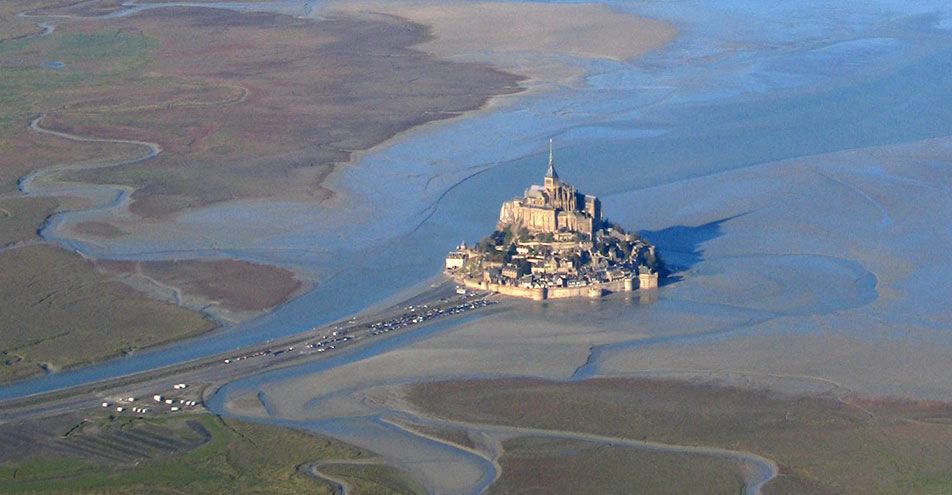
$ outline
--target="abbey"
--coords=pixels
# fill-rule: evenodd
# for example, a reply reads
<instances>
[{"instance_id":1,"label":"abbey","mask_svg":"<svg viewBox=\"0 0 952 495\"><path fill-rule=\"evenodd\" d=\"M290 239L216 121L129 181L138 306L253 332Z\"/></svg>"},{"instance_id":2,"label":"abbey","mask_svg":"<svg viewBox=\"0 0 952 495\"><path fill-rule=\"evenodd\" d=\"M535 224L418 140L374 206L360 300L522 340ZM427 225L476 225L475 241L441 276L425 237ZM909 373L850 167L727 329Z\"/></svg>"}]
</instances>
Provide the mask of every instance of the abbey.
<instances>
[{"instance_id":1,"label":"abbey","mask_svg":"<svg viewBox=\"0 0 952 495\"><path fill-rule=\"evenodd\" d=\"M501 208L496 230L502 230L509 226L515 229L525 228L531 233L548 233L569 232L585 234L590 237L601 227L602 220L601 203L597 197L580 193L572 186L562 182L554 168L552 151L550 142L549 162L543 186L533 185L526 190L524 196L504 203Z\"/></svg>"},{"instance_id":2,"label":"abbey","mask_svg":"<svg viewBox=\"0 0 952 495\"><path fill-rule=\"evenodd\" d=\"M445 271L465 287L538 300L577 297L599 297L607 293L657 288L663 265L653 246L635 233L628 233L618 225L610 223L603 218L599 198L583 194L561 180L555 171L550 140L549 162L542 186L534 185L528 188L523 197L503 203L495 231L470 248L464 242L446 256Z\"/></svg>"}]
</instances>

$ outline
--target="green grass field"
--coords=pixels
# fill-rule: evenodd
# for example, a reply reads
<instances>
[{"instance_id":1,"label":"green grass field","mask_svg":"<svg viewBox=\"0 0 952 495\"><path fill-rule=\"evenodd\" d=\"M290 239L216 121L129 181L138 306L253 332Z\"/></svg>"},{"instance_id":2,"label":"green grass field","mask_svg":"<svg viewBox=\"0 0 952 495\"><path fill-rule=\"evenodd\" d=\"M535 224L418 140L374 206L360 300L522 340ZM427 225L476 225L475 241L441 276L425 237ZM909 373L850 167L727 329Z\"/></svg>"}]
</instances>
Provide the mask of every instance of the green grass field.
<instances>
[{"instance_id":1,"label":"green grass field","mask_svg":"<svg viewBox=\"0 0 952 495\"><path fill-rule=\"evenodd\" d=\"M283 428L218 418L209 414L199 414L147 419L97 417L67 438L55 438L40 457L10 460L0 464L0 493L71 494L263 494L334 494L332 486L301 471L300 466L324 460L351 460L372 457L369 453L326 438ZM352 471L342 463L340 475L363 489L359 493L388 495L421 493L407 489L413 483L398 471L383 467L379 477L361 466ZM111 461L94 455L85 460L73 451L64 450L64 456L56 457L55 448L66 449L72 442L101 456L110 456L110 448L119 458ZM183 445L182 450L159 456L155 452L162 442ZM156 458L134 462L128 451ZM127 432L123 442L116 441L118 432ZM373 483L364 479L369 475L373 477Z\"/></svg>"},{"instance_id":2,"label":"green grass field","mask_svg":"<svg viewBox=\"0 0 952 495\"><path fill-rule=\"evenodd\" d=\"M61 29L48 36L29 38L0 44L0 60L3 64L4 77L0 79L0 129L7 132L11 127L22 126L29 121L31 116L64 106L83 94L143 79L142 74L149 62L148 52L156 45L156 40L131 32L101 31L90 33L70 33ZM49 61L58 61L64 64L64 69L50 69L40 65Z\"/></svg>"},{"instance_id":3,"label":"green grass field","mask_svg":"<svg viewBox=\"0 0 952 495\"><path fill-rule=\"evenodd\" d=\"M37 239L36 232L39 227L47 217L58 209L60 203L54 198L20 198L12 200L0 201L0 247L20 242Z\"/></svg>"},{"instance_id":4,"label":"green grass field","mask_svg":"<svg viewBox=\"0 0 952 495\"><path fill-rule=\"evenodd\" d=\"M329 464L319 468L322 472L348 480L352 485L357 493L361 495L410 495L426 493L424 488L396 468L378 464Z\"/></svg>"},{"instance_id":5,"label":"green grass field","mask_svg":"<svg viewBox=\"0 0 952 495\"><path fill-rule=\"evenodd\" d=\"M41 365L54 370L97 361L157 344L206 332L217 326L213 321L198 313L171 304L153 300L102 274L89 262L68 251L40 244L0 253L0 272L4 275L0 288L0 366L0 382L26 377L42 372Z\"/></svg>"}]
</instances>

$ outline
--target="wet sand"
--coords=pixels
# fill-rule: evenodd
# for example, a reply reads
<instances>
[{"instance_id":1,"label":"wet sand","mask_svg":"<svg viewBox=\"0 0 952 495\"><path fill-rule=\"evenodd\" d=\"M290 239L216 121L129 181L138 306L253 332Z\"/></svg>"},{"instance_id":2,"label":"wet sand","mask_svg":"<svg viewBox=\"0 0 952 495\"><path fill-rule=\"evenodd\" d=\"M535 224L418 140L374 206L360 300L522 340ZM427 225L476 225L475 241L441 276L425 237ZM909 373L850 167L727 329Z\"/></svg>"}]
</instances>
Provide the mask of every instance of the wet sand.
<instances>
[{"instance_id":1,"label":"wet sand","mask_svg":"<svg viewBox=\"0 0 952 495\"><path fill-rule=\"evenodd\" d=\"M635 58L662 47L676 36L676 30L669 24L658 20L615 12L604 6L591 4L568 5L564 4L480 2L453 3L441 2L410 2L350 1L330 3L322 9L328 12L345 12L351 14L371 14L378 13L402 17L428 26L434 39L420 45L425 51L453 58L479 55L490 56L498 64L509 53L560 56L568 55L619 60Z\"/></svg>"}]
</instances>

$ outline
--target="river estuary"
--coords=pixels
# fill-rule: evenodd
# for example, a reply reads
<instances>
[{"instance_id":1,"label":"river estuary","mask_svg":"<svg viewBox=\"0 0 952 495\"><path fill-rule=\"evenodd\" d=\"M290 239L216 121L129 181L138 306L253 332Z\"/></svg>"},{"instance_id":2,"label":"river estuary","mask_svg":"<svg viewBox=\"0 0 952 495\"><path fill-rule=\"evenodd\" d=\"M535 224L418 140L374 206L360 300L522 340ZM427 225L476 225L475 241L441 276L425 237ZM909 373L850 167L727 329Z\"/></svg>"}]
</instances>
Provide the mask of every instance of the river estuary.
<instances>
[{"instance_id":1,"label":"river estuary","mask_svg":"<svg viewBox=\"0 0 952 495\"><path fill-rule=\"evenodd\" d=\"M857 392L948 399L952 394L952 310L952 256L952 8L940 1L909 3L885 0L846 6L836 2L603 2L613 9L668 21L678 29L678 38L662 49L628 62L564 56L562 62L581 72L572 82L540 82L528 93L500 98L486 111L413 129L366 154L335 177L336 185L359 199L346 211L319 211L307 204L229 203L187 213L167 228L102 244L60 235L69 229L51 228L46 236L96 258L165 259L174 256L228 256L292 267L321 279L314 289L260 318L205 336L71 372L50 375L0 388L0 400L160 367L297 333L344 317L377 302L428 283L439 272L445 252L461 240L474 241L492 230L500 204L543 177L547 139L555 139L557 169L564 180L602 199L606 215L656 243L675 274L654 298L612 296L603 300L516 304L417 331L329 359L233 382L221 388L209 405L215 412L314 429L381 453L407 469L435 493L478 493L497 475L491 461L412 434L386 421L406 414L387 400L368 400L384 386L445 377L531 376L564 379L640 374L744 376L768 385L797 390L840 388ZM223 8L273 8L296 15L319 17L319 2L286 0L269 6L230 4ZM111 213L107 209L60 216L57 227ZM267 407L248 411L232 404L256 394ZM763 477L771 467L753 460Z\"/></svg>"}]
</instances>

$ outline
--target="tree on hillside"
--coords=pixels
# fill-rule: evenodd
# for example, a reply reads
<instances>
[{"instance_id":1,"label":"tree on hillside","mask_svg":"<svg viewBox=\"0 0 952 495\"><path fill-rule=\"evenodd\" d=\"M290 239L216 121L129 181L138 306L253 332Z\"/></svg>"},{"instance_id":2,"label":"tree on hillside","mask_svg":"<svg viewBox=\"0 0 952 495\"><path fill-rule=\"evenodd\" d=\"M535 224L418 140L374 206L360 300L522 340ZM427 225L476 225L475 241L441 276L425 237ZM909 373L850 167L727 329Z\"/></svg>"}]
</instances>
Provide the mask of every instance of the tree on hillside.
<instances>
[{"instance_id":1,"label":"tree on hillside","mask_svg":"<svg viewBox=\"0 0 952 495\"><path fill-rule=\"evenodd\" d=\"M531 266L527 260L523 259L520 259L517 265L518 271L518 276L521 277L530 273L531 273Z\"/></svg>"},{"instance_id":2,"label":"tree on hillside","mask_svg":"<svg viewBox=\"0 0 952 495\"><path fill-rule=\"evenodd\" d=\"M529 237L529 232L527 228L523 227L519 229L518 234L518 239L520 242L524 242L528 241Z\"/></svg>"}]
</instances>

